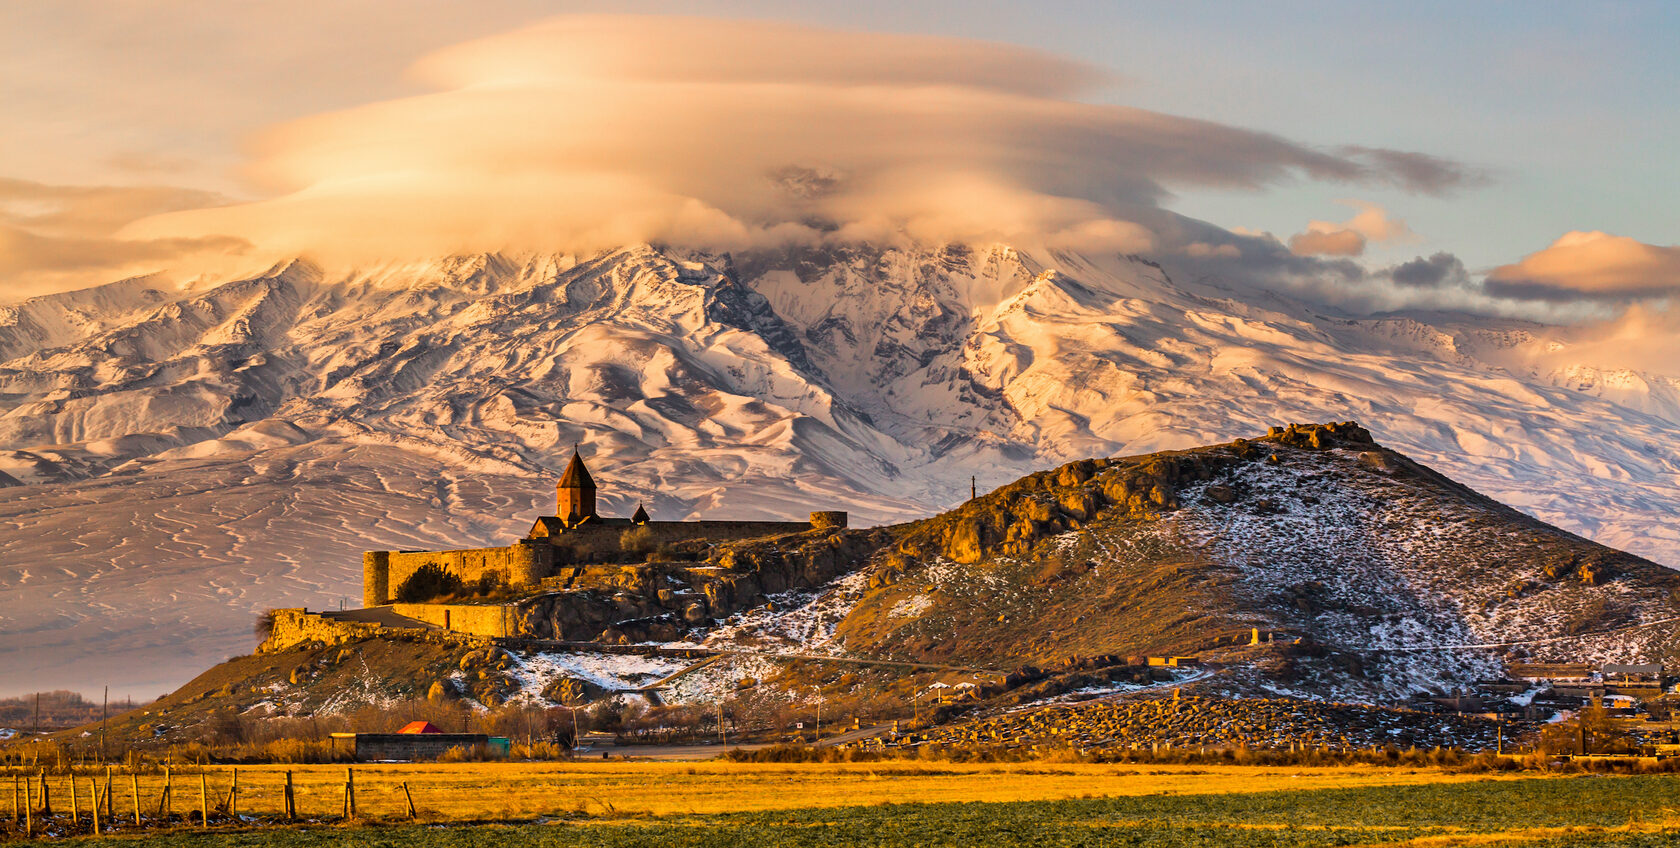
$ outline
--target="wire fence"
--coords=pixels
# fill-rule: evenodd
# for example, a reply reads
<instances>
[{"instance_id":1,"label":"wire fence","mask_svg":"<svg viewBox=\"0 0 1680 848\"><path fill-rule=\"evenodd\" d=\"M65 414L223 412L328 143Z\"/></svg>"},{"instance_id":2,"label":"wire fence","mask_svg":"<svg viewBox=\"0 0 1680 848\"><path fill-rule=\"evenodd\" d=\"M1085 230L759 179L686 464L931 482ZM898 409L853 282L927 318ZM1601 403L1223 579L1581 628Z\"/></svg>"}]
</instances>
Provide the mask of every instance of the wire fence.
<instances>
[{"instance_id":1,"label":"wire fence","mask_svg":"<svg viewBox=\"0 0 1680 848\"><path fill-rule=\"evenodd\" d=\"M379 781L369 784L364 774L359 785L355 768L345 767L342 780L324 779L322 770L310 771L308 780L298 781L292 770L201 770L123 771L108 767L56 774L41 769L29 774L15 769L0 774L10 798L9 814L0 820L0 832L8 838L42 838L129 833L148 830L205 829L305 822L328 823L374 818L387 820L416 819L421 815L407 781Z\"/></svg>"}]
</instances>

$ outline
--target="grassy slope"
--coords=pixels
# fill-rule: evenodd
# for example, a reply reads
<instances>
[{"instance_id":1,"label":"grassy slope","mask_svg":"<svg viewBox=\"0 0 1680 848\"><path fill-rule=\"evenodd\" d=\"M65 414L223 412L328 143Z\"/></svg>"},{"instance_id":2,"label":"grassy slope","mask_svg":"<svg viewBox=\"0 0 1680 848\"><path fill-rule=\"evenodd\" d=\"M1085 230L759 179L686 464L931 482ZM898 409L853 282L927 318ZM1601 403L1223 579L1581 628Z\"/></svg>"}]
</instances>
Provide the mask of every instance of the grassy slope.
<instances>
[{"instance_id":1,"label":"grassy slope","mask_svg":"<svg viewBox=\"0 0 1680 848\"><path fill-rule=\"evenodd\" d=\"M465 649L442 643L394 640L369 640L344 646L235 657L208 670L169 695L139 710L114 717L109 721L107 744L117 751L130 742L204 741L214 717L242 713L283 693L293 714L304 715L334 705L349 711L368 703L386 703L424 698L431 682L455 669ZM57 734L70 740L98 728L97 724ZM290 685L295 678L302 685Z\"/></svg>"}]
</instances>

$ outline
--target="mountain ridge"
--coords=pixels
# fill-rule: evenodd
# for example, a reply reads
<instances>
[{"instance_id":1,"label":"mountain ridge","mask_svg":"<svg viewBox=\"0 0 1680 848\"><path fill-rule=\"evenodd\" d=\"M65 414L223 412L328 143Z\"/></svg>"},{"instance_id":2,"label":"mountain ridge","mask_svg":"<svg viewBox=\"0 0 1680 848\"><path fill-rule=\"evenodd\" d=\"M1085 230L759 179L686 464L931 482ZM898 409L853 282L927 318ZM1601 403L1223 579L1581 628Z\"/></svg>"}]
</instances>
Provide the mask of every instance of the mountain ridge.
<instances>
[{"instance_id":1,"label":"mountain ridge","mask_svg":"<svg viewBox=\"0 0 1680 848\"><path fill-rule=\"evenodd\" d=\"M266 606L314 604L354 593L356 552L368 546L467 547L505 540L576 442L610 482L603 505L624 512L642 499L657 516L786 517L814 499L849 509L863 524L911 518L962 500L972 475L989 487L1057 461L1214 443L1271 421L1353 416L1374 426L1382 440L1537 516L1657 558L1680 563L1680 535L1665 520L1680 489L1680 406L1666 393L1670 375L1642 372L1607 389L1589 362L1562 376L1550 366L1570 330L1488 318L1481 326L1438 326L1413 318L1335 318L1288 299L1178 283L1163 267L1132 258L1034 254L1001 245L840 248L711 254L644 245L592 255L474 256L401 263L341 275L298 260L249 279L166 292L143 279L17 304L0 327L1 470L24 485L0 490L0 585L30 598L29 609L0 621L0 647L48 645L13 687L86 686L107 675L138 681L133 662L112 662L70 681L51 662L111 639L146 645L158 662L167 643L196 643L174 674L240 648L248 617Z\"/></svg>"}]
</instances>

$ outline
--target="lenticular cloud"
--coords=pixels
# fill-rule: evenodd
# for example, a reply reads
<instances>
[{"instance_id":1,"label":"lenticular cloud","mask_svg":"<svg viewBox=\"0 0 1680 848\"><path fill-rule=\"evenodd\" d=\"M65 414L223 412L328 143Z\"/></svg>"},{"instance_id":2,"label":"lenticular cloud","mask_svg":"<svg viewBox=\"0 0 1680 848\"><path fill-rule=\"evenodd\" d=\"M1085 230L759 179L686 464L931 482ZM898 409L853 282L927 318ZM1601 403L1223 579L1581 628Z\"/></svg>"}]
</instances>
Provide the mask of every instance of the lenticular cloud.
<instances>
[{"instance_id":1,"label":"lenticular cloud","mask_svg":"<svg viewBox=\"0 0 1680 848\"><path fill-rule=\"evenodd\" d=\"M1257 187L1290 177L1387 184L1434 192L1463 180L1452 164L1363 148L1324 152L1266 134L1142 110L1074 100L1108 78L1098 69L1031 50L979 41L822 30L774 23L619 16L566 17L439 51L418 61L412 75L434 92L301 119L256 138L250 174L274 194L262 202L154 216L130 226L124 236L140 238L235 236L272 251L354 259L497 249L575 250L652 240L722 249L826 239L1006 240L1029 244L1138 251L1161 247L1162 235L1143 224L1173 186Z\"/></svg>"}]
</instances>

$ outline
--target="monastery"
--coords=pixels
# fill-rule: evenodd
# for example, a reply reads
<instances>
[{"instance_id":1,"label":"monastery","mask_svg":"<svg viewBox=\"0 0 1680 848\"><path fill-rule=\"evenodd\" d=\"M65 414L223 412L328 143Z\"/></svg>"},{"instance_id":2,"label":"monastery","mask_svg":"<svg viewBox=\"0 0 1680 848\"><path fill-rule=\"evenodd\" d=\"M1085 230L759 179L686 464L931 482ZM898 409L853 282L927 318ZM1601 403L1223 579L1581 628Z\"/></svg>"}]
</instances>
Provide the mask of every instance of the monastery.
<instances>
[{"instance_id":1,"label":"monastery","mask_svg":"<svg viewBox=\"0 0 1680 848\"><path fill-rule=\"evenodd\" d=\"M568 589L589 564L610 561L622 556L624 532L638 528L638 536L651 546L701 539L723 541L846 527L846 512L828 511L811 512L808 522L744 521L653 521L640 505L630 518L603 517L597 513L597 485L576 449L556 488L556 515L538 516L526 536L504 547L441 551L370 551L363 554L363 601L366 608L391 604L405 581L428 564L441 567L469 585L487 576L513 587L536 587L554 579Z\"/></svg>"}]
</instances>

